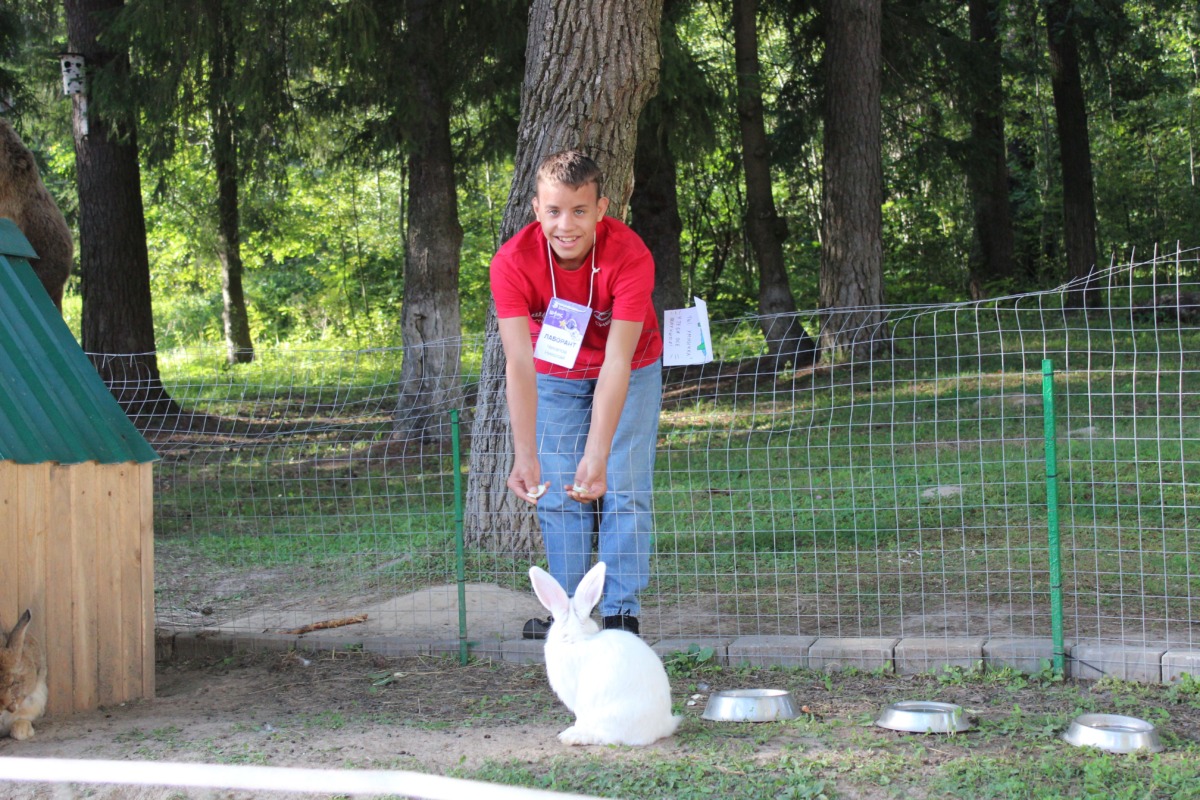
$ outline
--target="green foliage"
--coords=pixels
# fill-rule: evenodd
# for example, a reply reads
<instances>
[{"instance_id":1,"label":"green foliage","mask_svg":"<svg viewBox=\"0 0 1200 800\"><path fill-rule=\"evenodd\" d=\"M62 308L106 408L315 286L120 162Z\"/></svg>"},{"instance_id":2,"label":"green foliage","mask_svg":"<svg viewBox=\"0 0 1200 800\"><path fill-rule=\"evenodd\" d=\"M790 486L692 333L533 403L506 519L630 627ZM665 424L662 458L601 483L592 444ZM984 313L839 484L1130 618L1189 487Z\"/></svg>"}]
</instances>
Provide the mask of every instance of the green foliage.
<instances>
[{"instance_id":1,"label":"green foliage","mask_svg":"<svg viewBox=\"0 0 1200 800\"><path fill-rule=\"evenodd\" d=\"M1189 705L1194 708L1200 708L1200 679L1190 673L1184 673L1169 685L1167 692L1167 697L1172 703Z\"/></svg>"},{"instance_id":2,"label":"green foliage","mask_svg":"<svg viewBox=\"0 0 1200 800\"><path fill-rule=\"evenodd\" d=\"M1102 62L1093 74L1096 94L1105 99L1094 119L1097 133L1093 150L1102 241L1118 253L1200 239L1200 194L1197 189L1195 147L1200 131L1197 61L1200 21L1193 7L1128 2L1120 6L1121 17L1096 33Z\"/></svg>"},{"instance_id":3,"label":"green foliage","mask_svg":"<svg viewBox=\"0 0 1200 800\"><path fill-rule=\"evenodd\" d=\"M15 61L20 54L21 46L25 37L24 22L15 10L6 5L0 9L0 98L4 98L0 110L5 110L5 107L15 105L15 93L24 90L25 81L21 77L22 66Z\"/></svg>"},{"instance_id":4,"label":"green foliage","mask_svg":"<svg viewBox=\"0 0 1200 800\"><path fill-rule=\"evenodd\" d=\"M387 3L187 1L165 14L163 0L130 0L110 35L132 51L133 77L118 87L102 69L95 77L96 101L138 115L158 343L164 348L219 340L221 306L210 114L217 99L233 110L239 146L241 225L252 330L255 340L360 347L398 343L407 194L404 166L414 103L404 63L414 53L404 35L403 8ZM1200 52L1200 20L1190 5L1129 0L1078 7L1101 257L1200 241L1200 206L1194 152L1200 137L1195 53ZM885 297L896 304L964 300L973 221L964 165L970 149L970 87L979 77L978 48L970 42L966 5L905 0L885 8L884 173ZM745 203L734 98L734 67L726 6L680 0L666 4L661 90L643 122L667 127L677 164L685 293L704 296L715 319L757 312L757 268L744 236ZM441 64L451 118L463 248L460 288L465 332L482 331L488 302L487 270L509 189L523 54L524 5L514 0L474 0L443 20L453 56ZM802 309L815 307L820 259L823 78L822 16L817 3L763 3L759 20L765 110L774 166L775 202L791 233L785 244L792 289ZM1055 285L1063 279L1061 183L1043 20L1036 5L1001 3L1002 68L1011 201L1016 237L1014 277L984 288L997 294ZM30 0L0 10L0 96L13 103L23 136L38 157L47 184L72 225L76 217L71 133L53 54L60 50L61 8ZM232 20L230 82L218 98L212 94L216 11Z\"/></svg>"},{"instance_id":5,"label":"green foliage","mask_svg":"<svg viewBox=\"0 0 1200 800\"><path fill-rule=\"evenodd\" d=\"M465 331L480 332L484 330L485 318L491 298L488 268L493 255L500 245L499 232L504 208L512 179L513 165L510 158L493 162L485 161L463 171L458 178L458 201L464 236L460 266L459 291L463 327Z\"/></svg>"},{"instance_id":6,"label":"green foliage","mask_svg":"<svg viewBox=\"0 0 1200 800\"><path fill-rule=\"evenodd\" d=\"M669 654L662 660L670 676L677 677L686 677L701 671L706 667L717 666L713 660L715 653L714 648L693 643L684 651L677 651Z\"/></svg>"},{"instance_id":7,"label":"green foliage","mask_svg":"<svg viewBox=\"0 0 1200 800\"><path fill-rule=\"evenodd\" d=\"M402 188L403 176L382 167L370 173L347 165L296 164L288 166L285 181L252 180L245 195L242 251L253 338L297 343L338 342L340 346L365 347L398 340L401 264L403 259L402 226L395 200ZM220 267L215 238L215 187L201 147L190 145L178 148L173 157L144 175L153 291L166 302L156 307L156 332L162 349L222 340Z\"/></svg>"}]
</instances>

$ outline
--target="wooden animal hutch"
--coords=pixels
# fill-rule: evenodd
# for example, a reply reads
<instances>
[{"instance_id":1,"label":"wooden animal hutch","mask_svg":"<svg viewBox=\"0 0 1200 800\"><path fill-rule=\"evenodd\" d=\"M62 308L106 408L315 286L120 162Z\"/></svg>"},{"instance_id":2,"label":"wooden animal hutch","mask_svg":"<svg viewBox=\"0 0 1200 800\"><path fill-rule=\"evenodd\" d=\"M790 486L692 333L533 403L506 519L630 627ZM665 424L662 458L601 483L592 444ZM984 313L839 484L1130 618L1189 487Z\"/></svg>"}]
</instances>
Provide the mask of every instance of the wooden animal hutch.
<instances>
[{"instance_id":1,"label":"wooden animal hutch","mask_svg":"<svg viewBox=\"0 0 1200 800\"><path fill-rule=\"evenodd\" d=\"M32 633L47 647L49 692L48 715L71 713L154 695L154 627L152 462L158 457L124 414L73 337L27 261L37 256L12 220L0 219L0 624L10 628L25 608L33 610Z\"/></svg>"}]
</instances>

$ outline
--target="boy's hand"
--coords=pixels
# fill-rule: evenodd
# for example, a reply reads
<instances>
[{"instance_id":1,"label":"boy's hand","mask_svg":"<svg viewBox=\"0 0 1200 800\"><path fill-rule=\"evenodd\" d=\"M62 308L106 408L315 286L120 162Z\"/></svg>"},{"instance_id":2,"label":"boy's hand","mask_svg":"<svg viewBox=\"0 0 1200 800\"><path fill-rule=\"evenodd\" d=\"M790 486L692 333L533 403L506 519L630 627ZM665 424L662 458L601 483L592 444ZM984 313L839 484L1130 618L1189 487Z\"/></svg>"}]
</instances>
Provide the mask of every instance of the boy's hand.
<instances>
[{"instance_id":1,"label":"boy's hand","mask_svg":"<svg viewBox=\"0 0 1200 800\"><path fill-rule=\"evenodd\" d=\"M574 485L565 487L569 497L581 503L590 503L602 497L607 491L606 475L607 469L606 460L601 458L585 454L578 467L575 476Z\"/></svg>"},{"instance_id":2,"label":"boy's hand","mask_svg":"<svg viewBox=\"0 0 1200 800\"><path fill-rule=\"evenodd\" d=\"M549 487L549 481L542 483L540 479L540 469L536 459L529 462L517 459L507 481L507 486L521 499L528 503L536 505L537 501Z\"/></svg>"}]
</instances>

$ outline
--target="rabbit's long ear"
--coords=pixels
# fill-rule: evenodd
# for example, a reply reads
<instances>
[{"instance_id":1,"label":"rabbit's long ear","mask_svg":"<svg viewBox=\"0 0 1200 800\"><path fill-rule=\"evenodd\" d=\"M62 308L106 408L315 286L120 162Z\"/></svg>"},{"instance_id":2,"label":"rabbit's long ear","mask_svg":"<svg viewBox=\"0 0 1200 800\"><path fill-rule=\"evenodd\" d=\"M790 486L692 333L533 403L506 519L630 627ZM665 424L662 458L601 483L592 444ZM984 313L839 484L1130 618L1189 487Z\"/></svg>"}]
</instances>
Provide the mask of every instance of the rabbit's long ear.
<instances>
[{"instance_id":1,"label":"rabbit's long ear","mask_svg":"<svg viewBox=\"0 0 1200 800\"><path fill-rule=\"evenodd\" d=\"M565 619L569 602L565 592L561 586L549 573L537 566L530 566L529 575L534 591L539 600L555 619Z\"/></svg>"},{"instance_id":2,"label":"rabbit's long ear","mask_svg":"<svg viewBox=\"0 0 1200 800\"><path fill-rule=\"evenodd\" d=\"M31 619L31 612L27 609L20 618L8 638L7 648L20 654L23 647L26 629Z\"/></svg>"},{"instance_id":3,"label":"rabbit's long ear","mask_svg":"<svg viewBox=\"0 0 1200 800\"><path fill-rule=\"evenodd\" d=\"M572 600L575 608L581 617L587 617L598 602L603 592L606 569L606 564L602 561L596 563L585 575L578 586Z\"/></svg>"}]
</instances>

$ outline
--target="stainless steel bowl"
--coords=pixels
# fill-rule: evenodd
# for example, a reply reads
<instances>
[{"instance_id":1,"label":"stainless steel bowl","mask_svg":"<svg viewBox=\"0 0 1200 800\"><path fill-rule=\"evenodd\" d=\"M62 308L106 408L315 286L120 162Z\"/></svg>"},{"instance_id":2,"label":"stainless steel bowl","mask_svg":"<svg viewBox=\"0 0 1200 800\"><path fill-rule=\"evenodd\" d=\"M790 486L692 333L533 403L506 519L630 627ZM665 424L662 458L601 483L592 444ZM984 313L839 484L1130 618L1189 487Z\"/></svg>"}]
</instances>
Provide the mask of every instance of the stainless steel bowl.
<instances>
[{"instance_id":1,"label":"stainless steel bowl","mask_svg":"<svg viewBox=\"0 0 1200 800\"><path fill-rule=\"evenodd\" d=\"M1121 715L1089 713L1076 717L1061 738L1074 746L1090 746L1114 753L1127 753L1142 750L1158 753L1164 749L1154 725L1141 719Z\"/></svg>"},{"instance_id":2,"label":"stainless steel bowl","mask_svg":"<svg viewBox=\"0 0 1200 800\"><path fill-rule=\"evenodd\" d=\"M709 698L702 716L703 719L715 721L755 722L767 722L794 718L797 714L789 692L785 690L773 689L740 689L714 692Z\"/></svg>"},{"instance_id":3,"label":"stainless steel bowl","mask_svg":"<svg viewBox=\"0 0 1200 800\"><path fill-rule=\"evenodd\" d=\"M888 705L884 708L875 722L877 726L897 731L921 733L954 733L969 730L972 726L960 705L930 701L903 701Z\"/></svg>"}]
</instances>

